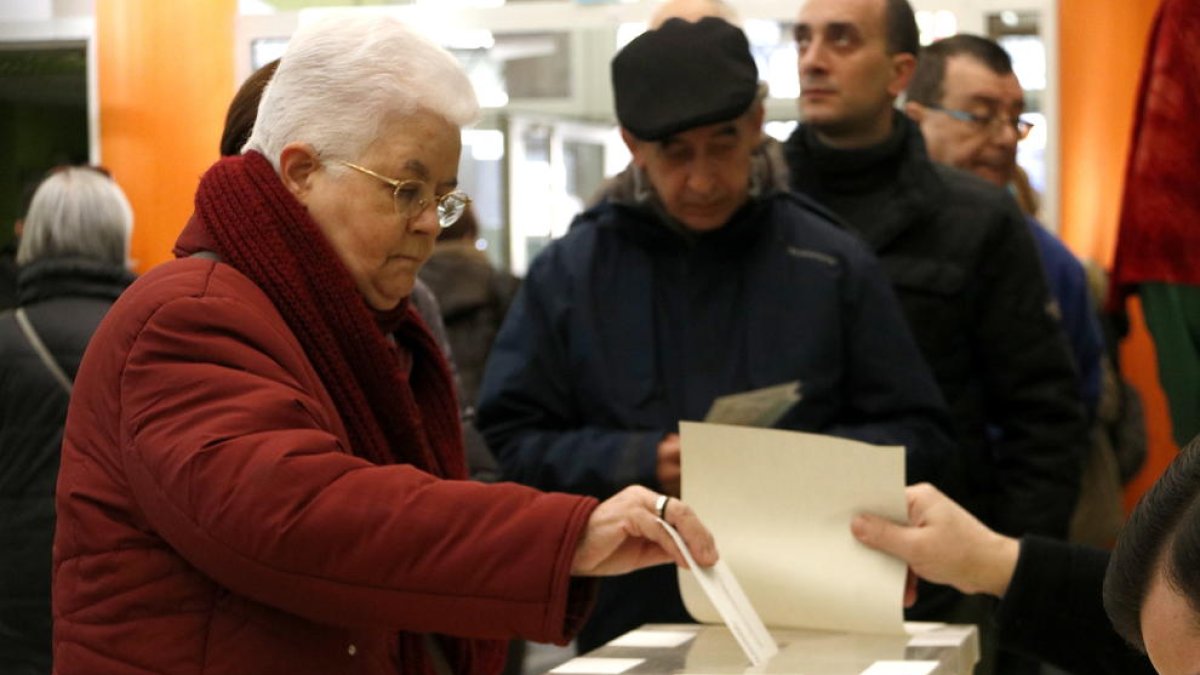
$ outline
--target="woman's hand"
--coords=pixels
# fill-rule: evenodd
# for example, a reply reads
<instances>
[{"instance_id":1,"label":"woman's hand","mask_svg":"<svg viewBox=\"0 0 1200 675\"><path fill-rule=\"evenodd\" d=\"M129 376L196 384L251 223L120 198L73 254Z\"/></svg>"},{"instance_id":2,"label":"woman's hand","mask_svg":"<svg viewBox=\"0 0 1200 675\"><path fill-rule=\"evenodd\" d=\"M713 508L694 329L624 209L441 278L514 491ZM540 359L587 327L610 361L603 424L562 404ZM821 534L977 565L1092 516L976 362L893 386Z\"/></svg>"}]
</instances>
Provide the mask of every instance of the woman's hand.
<instances>
[{"instance_id":1,"label":"woman's hand","mask_svg":"<svg viewBox=\"0 0 1200 675\"><path fill-rule=\"evenodd\" d=\"M578 542L571 574L578 576L606 576L623 574L646 567L671 562L686 567L685 559L667 532L657 521L656 503L661 495L640 486L630 486L601 504L592 512L583 535ZM667 501L664 519L679 531L696 563L707 568L717 562L718 555L713 537L687 505L673 498Z\"/></svg>"},{"instance_id":2,"label":"woman's hand","mask_svg":"<svg viewBox=\"0 0 1200 675\"><path fill-rule=\"evenodd\" d=\"M923 483L906 488L909 525L900 525L874 515L859 515L851 523L852 534L863 544L899 558L907 563L914 574L931 582L950 585L965 593L985 593L999 597L1005 593L1015 571L1020 545L1018 541L990 530L964 509L931 485ZM905 603L910 605L915 598L915 586L910 584Z\"/></svg>"}]
</instances>

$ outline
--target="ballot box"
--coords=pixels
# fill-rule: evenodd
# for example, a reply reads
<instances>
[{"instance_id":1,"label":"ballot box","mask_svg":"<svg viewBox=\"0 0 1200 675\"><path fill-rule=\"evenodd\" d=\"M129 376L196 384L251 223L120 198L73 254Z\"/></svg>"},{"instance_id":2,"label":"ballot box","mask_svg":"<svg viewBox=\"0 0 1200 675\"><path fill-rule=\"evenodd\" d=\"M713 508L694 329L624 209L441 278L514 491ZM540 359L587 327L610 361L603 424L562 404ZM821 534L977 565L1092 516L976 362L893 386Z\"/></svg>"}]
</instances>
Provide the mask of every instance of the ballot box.
<instances>
[{"instance_id":1,"label":"ballot box","mask_svg":"<svg viewBox=\"0 0 1200 675\"><path fill-rule=\"evenodd\" d=\"M714 675L751 673L809 675L970 675L981 654L976 626L952 624L905 622L906 635L897 636L809 630L773 629L769 632L781 650L769 663L753 667L729 630L724 625L670 624L651 624L630 632L597 649L566 662L549 671L555 675L641 675L645 674Z\"/></svg>"}]
</instances>

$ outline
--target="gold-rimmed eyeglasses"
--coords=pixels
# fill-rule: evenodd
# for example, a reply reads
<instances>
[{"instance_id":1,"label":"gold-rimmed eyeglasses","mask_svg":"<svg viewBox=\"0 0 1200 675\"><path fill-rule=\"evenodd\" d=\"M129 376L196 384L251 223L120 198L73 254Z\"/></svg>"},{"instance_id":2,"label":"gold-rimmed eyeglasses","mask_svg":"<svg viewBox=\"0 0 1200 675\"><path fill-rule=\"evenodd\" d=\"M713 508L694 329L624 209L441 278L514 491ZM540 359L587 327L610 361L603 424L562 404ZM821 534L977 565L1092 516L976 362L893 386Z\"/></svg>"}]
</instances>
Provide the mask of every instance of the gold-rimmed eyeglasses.
<instances>
[{"instance_id":1,"label":"gold-rimmed eyeglasses","mask_svg":"<svg viewBox=\"0 0 1200 675\"><path fill-rule=\"evenodd\" d=\"M438 196L433 193L433 188L426 182L414 179L402 180L389 178L364 167L350 162L340 161L340 164L375 178L393 187L393 202L397 215L406 222L417 217L432 203L436 202L437 217L440 228L447 228L454 224L462 215L472 200L466 193L457 190Z\"/></svg>"},{"instance_id":2,"label":"gold-rimmed eyeglasses","mask_svg":"<svg viewBox=\"0 0 1200 675\"><path fill-rule=\"evenodd\" d=\"M926 106L928 109L945 114L954 119L972 124L981 130L993 133L1007 127L1014 130L1019 140L1024 140L1030 133L1034 124L1019 117L1012 117L999 113L984 115L977 114L961 110L949 109L938 106Z\"/></svg>"}]
</instances>

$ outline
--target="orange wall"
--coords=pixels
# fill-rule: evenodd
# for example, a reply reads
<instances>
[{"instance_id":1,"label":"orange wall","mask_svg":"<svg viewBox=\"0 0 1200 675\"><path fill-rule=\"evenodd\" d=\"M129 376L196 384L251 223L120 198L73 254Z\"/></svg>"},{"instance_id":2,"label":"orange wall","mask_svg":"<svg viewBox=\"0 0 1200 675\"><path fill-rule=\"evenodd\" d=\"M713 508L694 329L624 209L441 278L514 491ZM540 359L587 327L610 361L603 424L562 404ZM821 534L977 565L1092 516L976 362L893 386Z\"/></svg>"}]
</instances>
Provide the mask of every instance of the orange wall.
<instances>
[{"instance_id":1,"label":"orange wall","mask_svg":"<svg viewBox=\"0 0 1200 675\"><path fill-rule=\"evenodd\" d=\"M101 162L109 168L127 193L135 214L132 254L141 272L170 258L171 246L192 211L192 200L200 175L216 160L225 111L234 90L234 27L238 0L97 0L95 4Z\"/></svg>"},{"instance_id":2,"label":"orange wall","mask_svg":"<svg viewBox=\"0 0 1200 675\"><path fill-rule=\"evenodd\" d=\"M1114 247L1125 164L1131 132L1136 91L1148 30L1159 0L1059 0L1061 147L1061 236L1080 257L1111 263Z\"/></svg>"},{"instance_id":3,"label":"orange wall","mask_svg":"<svg viewBox=\"0 0 1200 675\"><path fill-rule=\"evenodd\" d=\"M1148 31L1160 0L1060 0L1060 68L1062 200L1062 239L1081 257L1098 260L1110 267L1115 248L1118 217L1138 83ZM1131 334L1121 347L1122 373L1140 392L1145 409L1149 454L1144 470L1127 488L1127 508L1155 481L1177 452L1170 433L1170 424L1164 396L1159 383L1154 349L1136 298L1129 303Z\"/></svg>"}]
</instances>

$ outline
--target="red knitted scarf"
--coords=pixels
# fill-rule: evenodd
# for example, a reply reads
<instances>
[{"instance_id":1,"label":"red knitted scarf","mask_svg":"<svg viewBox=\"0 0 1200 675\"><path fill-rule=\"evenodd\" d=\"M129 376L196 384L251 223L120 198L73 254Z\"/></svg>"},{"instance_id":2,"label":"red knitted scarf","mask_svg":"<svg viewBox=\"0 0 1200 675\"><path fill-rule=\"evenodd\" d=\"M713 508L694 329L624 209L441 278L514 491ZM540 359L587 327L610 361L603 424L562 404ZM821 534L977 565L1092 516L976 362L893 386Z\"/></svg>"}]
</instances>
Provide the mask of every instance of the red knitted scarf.
<instances>
[{"instance_id":1,"label":"red knitted scarf","mask_svg":"<svg viewBox=\"0 0 1200 675\"><path fill-rule=\"evenodd\" d=\"M449 370L441 351L414 310L405 301L396 311L374 316L336 254L306 210L284 186L270 163L260 154L253 152L219 161L203 176L196 196L194 220L222 259L253 281L269 297L299 341L330 394L347 429L352 453L377 464L407 463L440 477L460 479L467 476L458 409ZM505 643L441 639L441 643L455 673L495 673L503 665ZM399 660L406 672L434 672L420 636L401 634ZM411 355L411 369L401 368L401 355ZM394 351L381 326L395 337Z\"/></svg>"}]
</instances>

